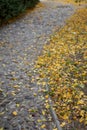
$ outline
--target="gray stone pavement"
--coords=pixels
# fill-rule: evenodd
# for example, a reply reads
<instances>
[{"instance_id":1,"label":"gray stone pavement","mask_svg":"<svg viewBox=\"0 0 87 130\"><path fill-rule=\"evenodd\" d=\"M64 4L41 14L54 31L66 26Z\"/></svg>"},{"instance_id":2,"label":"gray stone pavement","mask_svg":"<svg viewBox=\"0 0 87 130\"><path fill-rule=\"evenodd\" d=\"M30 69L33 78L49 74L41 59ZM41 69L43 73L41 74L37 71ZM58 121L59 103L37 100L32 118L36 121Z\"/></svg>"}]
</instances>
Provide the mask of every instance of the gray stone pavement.
<instances>
[{"instance_id":1,"label":"gray stone pavement","mask_svg":"<svg viewBox=\"0 0 87 130\"><path fill-rule=\"evenodd\" d=\"M36 60L39 55L41 54L43 47L49 40L50 35L64 25L66 19L70 17L74 12L74 7L71 5L62 5L61 3L43 0L42 0L41 3L45 5L43 6L35 9L18 20L10 24L4 26L0 28L0 81L1 79L0 86L0 128L3 128L3 130L53 130L54 127L55 129L55 124L51 116L50 111L45 108L45 102L44 93L41 92L42 88L43 87L38 84L38 76L35 72L33 68Z\"/></svg>"}]
</instances>

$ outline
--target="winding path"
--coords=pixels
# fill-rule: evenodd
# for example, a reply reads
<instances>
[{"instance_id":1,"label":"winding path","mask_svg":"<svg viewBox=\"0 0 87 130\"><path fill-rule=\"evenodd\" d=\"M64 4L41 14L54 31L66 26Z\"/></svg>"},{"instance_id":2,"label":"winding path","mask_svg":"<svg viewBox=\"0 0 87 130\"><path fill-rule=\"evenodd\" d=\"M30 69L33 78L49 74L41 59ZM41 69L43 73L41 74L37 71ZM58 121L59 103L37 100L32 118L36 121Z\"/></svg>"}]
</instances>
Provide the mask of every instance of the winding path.
<instances>
[{"instance_id":1,"label":"winding path","mask_svg":"<svg viewBox=\"0 0 87 130\"><path fill-rule=\"evenodd\" d=\"M36 75L33 69L33 67L38 56L41 52L44 44L48 41L51 34L57 30L62 26L64 25L66 19L70 16L71 16L74 11L74 9L72 5L62 5L61 3L43 0L41 1L44 6L35 9L20 19L16 21L1 28L0 29L0 78L1 82L0 87L0 128L4 128L4 130L53 130L54 127L55 129L55 124L52 119L51 115L49 111L45 114L44 111L46 111L44 104L45 100L44 95L41 91L42 89L40 85L38 83L38 75Z\"/></svg>"}]
</instances>

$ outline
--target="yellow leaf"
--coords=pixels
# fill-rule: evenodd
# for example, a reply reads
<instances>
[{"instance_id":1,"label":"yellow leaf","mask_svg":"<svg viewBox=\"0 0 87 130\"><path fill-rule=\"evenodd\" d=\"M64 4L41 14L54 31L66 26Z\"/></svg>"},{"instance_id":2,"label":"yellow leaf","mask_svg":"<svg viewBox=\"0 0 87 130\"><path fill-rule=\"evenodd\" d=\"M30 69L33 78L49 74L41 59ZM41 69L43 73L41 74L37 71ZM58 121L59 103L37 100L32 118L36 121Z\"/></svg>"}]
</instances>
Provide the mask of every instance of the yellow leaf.
<instances>
[{"instance_id":1,"label":"yellow leaf","mask_svg":"<svg viewBox=\"0 0 87 130\"><path fill-rule=\"evenodd\" d=\"M41 85L41 84L38 80L37 85Z\"/></svg>"},{"instance_id":2,"label":"yellow leaf","mask_svg":"<svg viewBox=\"0 0 87 130\"><path fill-rule=\"evenodd\" d=\"M46 84L46 82L42 82L43 86L47 85Z\"/></svg>"},{"instance_id":3,"label":"yellow leaf","mask_svg":"<svg viewBox=\"0 0 87 130\"><path fill-rule=\"evenodd\" d=\"M64 123L63 121L60 126L63 127L66 125L65 121Z\"/></svg>"},{"instance_id":4,"label":"yellow leaf","mask_svg":"<svg viewBox=\"0 0 87 130\"><path fill-rule=\"evenodd\" d=\"M66 96L67 96L67 98L71 97L71 94L68 92Z\"/></svg>"},{"instance_id":5,"label":"yellow leaf","mask_svg":"<svg viewBox=\"0 0 87 130\"><path fill-rule=\"evenodd\" d=\"M44 97L48 99L49 97L49 95L47 95Z\"/></svg>"},{"instance_id":6,"label":"yellow leaf","mask_svg":"<svg viewBox=\"0 0 87 130\"><path fill-rule=\"evenodd\" d=\"M79 96L81 97L85 94L83 92L80 92Z\"/></svg>"},{"instance_id":7,"label":"yellow leaf","mask_svg":"<svg viewBox=\"0 0 87 130\"><path fill-rule=\"evenodd\" d=\"M21 104L16 104L17 107L21 106L19 105Z\"/></svg>"},{"instance_id":8,"label":"yellow leaf","mask_svg":"<svg viewBox=\"0 0 87 130\"><path fill-rule=\"evenodd\" d=\"M6 112L2 112L1 111L0 116L4 114Z\"/></svg>"},{"instance_id":9,"label":"yellow leaf","mask_svg":"<svg viewBox=\"0 0 87 130\"><path fill-rule=\"evenodd\" d=\"M44 102L48 103L48 99Z\"/></svg>"},{"instance_id":10,"label":"yellow leaf","mask_svg":"<svg viewBox=\"0 0 87 130\"><path fill-rule=\"evenodd\" d=\"M69 118L67 114L66 113L63 117L63 119L67 120Z\"/></svg>"},{"instance_id":11,"label":"yellow leaf","mask_svg":"<svg viewBox=\"0 0 87 130\"><path fill-rule=\"evenodd\" d=\"M79 105L84 104L84 101L82 100L80 100L76 103Z\"/></svg>"},{"instance_id":12,"label":"yellow leaf","mask_svg":"<svg viewBox=\"0 0 87 130\"><path fill-rule=\"evenodd\" d=\"M85 121L85 125L87 125L87 121Z\"/></svg>"},{"instance_id":13,"label":"yellow leaf","mask_svg":"<svg viewBox=\"0 0 87 130\"><path fill-rule=\"evenodd\" d=\"M45 111L43 110L42 109L42 114L45 115Z\"/></svg>"},{"instance_id":14,"label":"yellow leaf","mask_svg":"<svg viewBox=\"0 0 87 130\"><path fill-rule=\"evenodd\" d=\"M16 95L15 92L16 91L12 91L11 93L14 97Z\"/></svg>"},{"instance_id":15,"label":"yellow leaf","mask_svg":"<svg viewBox=\"0 0 87 130\"><path fill-rule=\"evenodd\" d=\"M15 116L17 116L17 112L15 110L12 114Z\"/></svg>"},{"instance_id":16,"label":"yellow leaf","mask_svg":"<svg viewBox=\"0 0 87 130\"><path fill-rule=\"evenodd\" d=\"M2 88L1 90L0 88L0 92L3 92Z\"/></svg>"},{"instance_id":17,"label":"yellow leaf","mask_svg":"<svg viewBox=\"0 0 87 130\"><path fill-rule=\"evenodd\" d=\"M35 93L32 95L37 96L37 94Z\"/></svg>"},{"instance_id":18,"label":"yellow leaf","mask_svg":"<svg viewBox=\"0 0 87 130\"><path fill-rule=\"evenodd\" d=\"M44 123L41 127L41 128L45 128L46 126Z\"/></svg>"},{"instance_id":19,"label":"yellow leaf","mask_svg":"<svg viewBox=\"0 0 87 130\"><path fill-rule=\"evenodd\" d=\"M47 110L50 106L47 102L45 106L47 108Z\"/></svg>"},{"instance_id":20,"label":"yellow leaf","mask_svg":"<svg viewBox=\"0 0 87 130\"><path fill-rule=\"evenodd\" d=\"M80 117L79 122L83 122L84 120L84 118L81 118Z\"/></svg>"},{"instance_id":21,"label":"yellow leaf","mask_svg":"<svg viewBox=\"0 0 87 130\"><path fill-rule=\"evenodd\" d=\"M42 122L42 120L38 119L37 121L38 123Z\"/></svg>"},{"instance_id":22,"label":"yellow leaf","mask_svg":"<svg viewBox=\"0 0 87 130\"><path fill-rule=\"evenodd\" d=\"M32 82L36 81L34 80L36 79L32 78Z\"/></svg>"},{"instance_id":23,"label":"yellow leaf","mask_svg":"<svg viewBox=\"0 0 87 130\"><path fill-rule=\"evenodd\" d=\"M51 90L54 91L54 88L52 86Z\"/></svg>"},{"instance_id":24,"label":"yellow leaf","mask_svg":"<svg viewBox=\"0 0 87 130\"><path fill-rule=\"evenodd\" d=\"M15 88L19 88L19 85L14 85L16 86L12 86Z\"/></svg>"}]
</instances>

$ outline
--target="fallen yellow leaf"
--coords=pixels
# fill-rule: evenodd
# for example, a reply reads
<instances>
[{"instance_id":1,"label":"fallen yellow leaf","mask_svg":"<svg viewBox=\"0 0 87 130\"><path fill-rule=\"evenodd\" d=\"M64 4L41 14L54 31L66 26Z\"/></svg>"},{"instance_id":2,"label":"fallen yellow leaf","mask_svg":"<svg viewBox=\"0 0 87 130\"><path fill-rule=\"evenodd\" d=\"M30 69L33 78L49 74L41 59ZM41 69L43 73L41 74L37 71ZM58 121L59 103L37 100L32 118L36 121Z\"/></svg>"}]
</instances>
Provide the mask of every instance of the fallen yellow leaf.
<instances>
[{"instance_id":1,"label":"fallen yellow leaf","mask_svg":"<svg viewBox=\"0 0 87 130\"><path fill-rule=\"evenodd\" d=\"M80 104L84 104L84 101L83 100L79 100L77 104L80 105Z\"/></svg>"},{"instance_id":2,"label":"fallen yellow leaf","mask_svg":"<svg viewBox=\"0 0 87 130\"><path fill-rule=\"evenodd\" d=\"M41 127L41 128L45 128L46 126L44 123Z\"/></svg>"},{"instance_id":3,"label":"fallen yellow leaf","mask_svg":"<svg viewBox=\"0 0 87 130\"><path fill-rule=\"evenodd\" d=\"M38 124L39 123L43 121L40 119L37 120Z\"/></svg>"},{"instance_id":4,"label":"fallen yellow leaf","mask_svg":"<svg viewBox=\"0 0 87 130\"><path fill-rule=\"evenodd\" d=\"M63 121L60 126L63 127L66 125L65 121L64 123Z\"/></svg>"},{"instance_id":5,"label":"fallen yellow leaf","mask_svg":"<svg viewBox=\"0 0 87 130\"><path fill-rule=\"evenodd\" d=\"M17 107L21 106L19 105L21 104L16 104Z\"/></svg>"},{"instance_id":6,"label":"fallen yellow leaf","mask_svg":"<svg viewBox=\"0 0 87 130\"><path fill-rule=\"evenodd\" d=\"M17 116L17 112L15 110L12 114L15 116Z\"/></svg>"},{"instance_id":7,"label":"fallen yellow leaf","mask_svg":"<svg viewBox=\"0 0 87 130\"><path fill-rule=\"evenodd\" d=\"M45 98L48 99L49 97L49 95L46 95Z\"/></svg>"},{"instance_id":8,"label":"fallen yellow leaf","mask_svg":"<svg viewBox=\"0 0 87 130\"><path fill-rule=\"evenodd\" d=\"M42 110L42 114L45 115L46 114L44 110Z\"/></svg>"},{"instance_id":9,"label":"fallen yellow leaf","mask_svg":"<svg viewBox=\"0 0 87 130\"><path fill-rule=\"evenodd\" d=\"M19 88L21 86L18 85L16 85L12 87L16 88Z\"/></svg>"},{"instance_id":10,"label":"fallen yellow leaf","mask_svg":"<svg viewBox=\"0 0 87 130\"><path fill-rule=\"evenodd\" d=\"M37 94L35 93L32 95L37 96Z\"/></svg>"}]
</instances>

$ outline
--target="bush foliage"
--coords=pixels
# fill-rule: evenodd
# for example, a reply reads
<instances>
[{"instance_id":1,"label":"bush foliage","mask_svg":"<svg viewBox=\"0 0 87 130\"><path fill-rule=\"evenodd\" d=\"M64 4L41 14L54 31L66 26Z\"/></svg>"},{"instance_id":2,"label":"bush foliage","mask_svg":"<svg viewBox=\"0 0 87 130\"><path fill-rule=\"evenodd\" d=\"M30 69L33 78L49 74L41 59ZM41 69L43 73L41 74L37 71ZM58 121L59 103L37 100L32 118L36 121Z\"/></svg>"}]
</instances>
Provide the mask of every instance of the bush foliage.
<instances>
[{"instance_id":1,"label":"bush foliage","mask_svg":"<svg viewBox=\"0 0 87 130\"><path fill-rule=\"evenodd\" d=\"M0 0L0 23L4 21L8 20L8 19L18 15L18 14L22 12L27 8L31 8L35 6L38 2L40 0Z\"/></svg>"}]
</instances>

